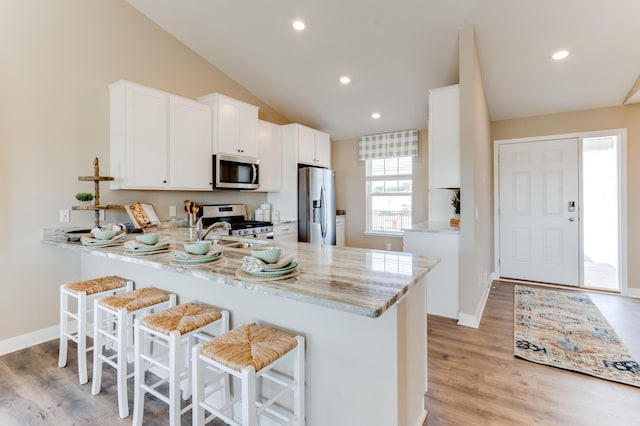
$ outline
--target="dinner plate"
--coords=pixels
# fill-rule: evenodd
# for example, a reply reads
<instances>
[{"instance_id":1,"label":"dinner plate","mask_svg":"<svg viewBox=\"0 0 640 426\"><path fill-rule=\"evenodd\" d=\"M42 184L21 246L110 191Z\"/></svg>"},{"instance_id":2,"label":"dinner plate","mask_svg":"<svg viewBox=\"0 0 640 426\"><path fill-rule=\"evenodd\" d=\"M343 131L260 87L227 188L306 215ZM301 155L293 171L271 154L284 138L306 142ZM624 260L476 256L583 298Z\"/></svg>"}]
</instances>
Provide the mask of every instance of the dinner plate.
<instances>
[{"instance_id":1,"label":"dinner plate","mask_svg":"<svg viewBox=\"0 0 640 426\"><path fill-rule=\"evenodd\" d=\"M211 256L205 256L197 258L181 258L173 257L172 261L173 260L179 263L186 264L199 264L211 262L216 260L223 254L221 253L216 253L215 255Z\"/></svg>"},{"instance_id":2,"label":"dinner plate","mask_svg":"<svg viewBox=\"0 0 640 426\"><path fill-rule=\"evenodd\" d=\"M114 239L95 241L81 240L81 243L86 246L90 246L99 247L113 245L124 243L124 239L122 238L116 238L118 239Z\"/></svg>"},{"instance_id":3,"label":"dinner plate","mask_svg":"<svg viewBox=\"0 0 640 426\"><path fill-rule=\"evenodd\" d=\"M127 249L128 252L136 253L144 253L148 252L164 250L168 247L170 246L170 242L166 242L168 243L144 247L145 246L139 246L132 249Z\"/></svg>"},{"instance_id":4,"label":"dinner plate","mask_svg":"<svg viewBox=\"0 0 640 426\"><path fill-rule=\"evenodd\" d=\"M260 277L275 277L288 274L292 271L297 267L297 263L293 260L290 264L285 267L272 270L266 270L253 272L242 269L248 274Z\"/></svg>"}]
</instances>

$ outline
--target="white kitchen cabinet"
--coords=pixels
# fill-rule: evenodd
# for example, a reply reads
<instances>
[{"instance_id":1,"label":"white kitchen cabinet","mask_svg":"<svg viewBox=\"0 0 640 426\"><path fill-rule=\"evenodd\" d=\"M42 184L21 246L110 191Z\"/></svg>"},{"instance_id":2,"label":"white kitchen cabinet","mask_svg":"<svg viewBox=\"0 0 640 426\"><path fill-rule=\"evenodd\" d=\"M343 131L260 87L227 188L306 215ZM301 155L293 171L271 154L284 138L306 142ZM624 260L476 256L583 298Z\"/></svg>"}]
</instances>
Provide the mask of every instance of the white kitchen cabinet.
<instances>
[{"instance_id":1,"label":"white kitchen cabinet","mask_svg":"<svg viewBox=\"0 0 640 426\"><path fill-rule=\"evenodd\" d=\"M297 221L289 221L277 224L274 224L274 241L291 241L298 242L298 230Z\"/></svg>"},{"instance_id":2,"label":"white kitchen cabinet","mask_svg":"<svg viewBox=\"0 0 640 426\"><path fill-rule=\"evenodd\" d=\"M345 215L336 215L336 247L345 247L345 224L346 220Z\"/></svg>"},{"instance_id":3,"label":"white kitchen cabinet","mask_svg":"<svg viewBox=\"0 0 640 426\"><path fill-rule=\"evenodd\" d=\"M213 152L257 158L258 154L258 107L218 93L198 97L198 101L210 106L212 110L212 134Z\"/></svg>"},{"instance_id":4,"label":"white kitchen cabinet","mask_svg":"<svg viewBox=\"0 0 640 426\"><path fill-rule=\"evenodd\" d=\"M416 254L440 257L440 262L427 274L427 313L450 318L458 319L459 303L459 274L458 270L459 262L459 245L460 235L458 231L447 229L448 227L445 222L440 228L429 228L429 224L422 228L422 224L414 225L415 230L404 230L403 243L404 251Z\"/></svg>"},{"instance_id":5,"label":"white kitchen cabinet","mask_svg":"<svg viewBox=\"0 0 640 426\"><path fill-rule=\"evenodd\" d=\"M298 130L296 124L290 124L281 126L282 158L282 179L281 190L278 192L269 192L267 195L267 201L272 204L272 210L278 210L283 222L290 220L297 220L298 216Z\"/></svg>"},{"instance_id":6,"label":"white kitchen cabinet","mask_svg":"<svg viewBox=\"0 0 640 426\"><path fill-rule=\"evenodd\" d=\"M429 188L460 188L460 103L459 84L430 90L429 101L428 150L429 176Z\"/></svg>"},{"instance_id":7,"label":"white kitchen cabinet","mask_svg":"<svg viewBox=\"0 0 640 426\"><path fill-rule=\"evenodd\" d=\"M110 174L115 177L111 189L210 190L211 175L210 108L195 101L134 83L122 80L110 85Z\"/></svg>"},{"instance_id":8,"label":"white kitchen cabinet","mask_svg":"<svg viewBox=\"0 0 640 426\"><path fill-rule=\"evenodd\" d=\"M192 100L172 95L169 98L169 113L170 117L169 134L169 185L171 189L198 190L212 190L212 158L211 135L211 107Z\"/></svg>"},{"instance_id":9,"label":"white kitchen cabinet","mask_svg":"<svg viewBox=\"0 0 640 426\"><path fill-rule=\"evenodd\" d=\"M331 144L329 134L298 124L292 124L293 128L295 129L298 147L298 163L329 168L331 167Z\"/></svg>"},{"instance_id":10,"label":"white kitchen cabinet","mask_svg":"<svg viewBox=\"0 0 640 426\"><path fill-rule=\"evenodd\" d=\"M277 192L281 190L282 184L282 151L281 126L267 121L259 120L258 127L258 159L260 160L259 169L259 180L260 186L257 191L260 192Z\"/></svg>"}]
</instances>

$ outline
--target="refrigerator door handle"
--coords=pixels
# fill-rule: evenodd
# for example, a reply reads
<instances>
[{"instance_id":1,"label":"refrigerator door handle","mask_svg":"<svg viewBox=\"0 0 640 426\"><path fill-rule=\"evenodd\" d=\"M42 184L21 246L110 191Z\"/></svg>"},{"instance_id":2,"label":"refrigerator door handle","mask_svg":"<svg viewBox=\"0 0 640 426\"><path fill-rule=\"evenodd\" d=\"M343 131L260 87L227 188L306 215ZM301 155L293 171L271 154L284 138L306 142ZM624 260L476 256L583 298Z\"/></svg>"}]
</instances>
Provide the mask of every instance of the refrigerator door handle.
<instances>
[{"instance_id":1,"label":"refrigerator door handle","mask_svg":"<svg viewBox=\"0 0 640 426\"><path fill-rule=\"evenodd\" d=\"M327 221L326 202L326 198L324 184L321 188L321 197L320 201L321 205L321 233L323 240L326 238L327 226Z\"/></svg>"}]
</instances>

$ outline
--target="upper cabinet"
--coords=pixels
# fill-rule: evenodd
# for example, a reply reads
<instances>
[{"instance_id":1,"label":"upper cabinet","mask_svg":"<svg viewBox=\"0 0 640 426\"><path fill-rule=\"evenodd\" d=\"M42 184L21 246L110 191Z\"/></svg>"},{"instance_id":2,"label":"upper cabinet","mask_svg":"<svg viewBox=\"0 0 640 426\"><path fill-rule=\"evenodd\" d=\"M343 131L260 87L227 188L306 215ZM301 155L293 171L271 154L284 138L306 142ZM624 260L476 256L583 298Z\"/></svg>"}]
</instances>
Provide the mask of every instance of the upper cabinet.
<instances>
[{"instance_id":1,"label":"upper cabinet","mask_svg":"<svg viewBox=\"0 0 640 426\"><path fill-rule=\"evenodd\" d=\"M298 124L291 124L294 128L297 134L298 150L298 163L322 167L331 168L331 144L329 134Z\"/></svg>"},{"instance_id":2,"label":"upper cabinet","mask_svg":"<svg viewBox=\"0 0 640 426\"><path fill-rule=\"evenodd\" d=\"M258 158L258 107L243 102L218 93L214 93L198 98L198 101L210 106L212 110L212 120L213 152Z\"/></svg>"},{"instance_id":3,"label":"upper cabinet","mask_svg":"<svg viewBox=\"0 0 640 426\"><path fill-rule=\"evenodd\" d=\"M260 160L259 179L260 185L257 191L262 192L277 192L281 190L282 184L282 151L281 126L267 121L259 120L258 127L258 159Z\"/></svg>"},{"instance_id":4,"label":"upper cabinet","mask_svg":"<svg viewBox=\"0 0 640 426\"><path fill-rule=\"evenodd\" d=\"M430 90L429 104L428 147L429 179L429 187L434 188L460 188L460 105L459 84L436 89Z\"/></svg>"},{"instance_id":5,"label":"upper cabinet","mask_svg":"<svg viewBox=\"0 0 640 426\"><path fill-rule=\"evenodd\" d=\"M160 189L211 190L211 113L209 107L192 100L126 81L119 81L110 85L110 174L116 178L110 186L114 189Z\"/></svg>"}]
</instances>

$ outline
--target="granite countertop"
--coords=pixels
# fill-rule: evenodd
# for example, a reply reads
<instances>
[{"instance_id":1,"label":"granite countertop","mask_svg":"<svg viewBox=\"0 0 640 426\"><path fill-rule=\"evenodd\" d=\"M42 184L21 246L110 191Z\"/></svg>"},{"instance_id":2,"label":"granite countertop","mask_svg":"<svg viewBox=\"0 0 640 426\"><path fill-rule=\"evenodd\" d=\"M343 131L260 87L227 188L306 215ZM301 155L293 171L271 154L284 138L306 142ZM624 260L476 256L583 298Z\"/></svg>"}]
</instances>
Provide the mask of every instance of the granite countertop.
<instances>
[{"instance_id":1,"label":"granite countertop","mask_svg":"<svg viewBox=\"0 0 640 426\"><path fill-rule=\"evenodd\" d=\"M65 229L45 229L43 233L43 243L67 249L79 251L192 276L254 291L327 307L369 317L379 317L408 291L411 286L419 282L438 262L438 258L407 253L346 247L324 246L284 241L277 241L283 252L292 254L299 265L300 273L299 277L276 281L245 281L235 276L235 272L241 265L243 256L250 255L250 248L240 249L222 247L226 262L210 265L180 265L173 262L171 252L143 256L127 254L123 245L103 248L84 246L78 242L67 242L64 233ZM193 238L188 229L166 228L158 230L162 237L170 237L178 249L182 249L181 242ZM246 240L244 241L263 242L269 245L277 245L273 240ZM223 239L244 240L223 235ZM136 234L130 234L126 239L134 239Z\"/></svg>"},{"instance_id":2,"label":"granite countertop","mask_svg":"<svg viewBox=\"0 0 640 426\"><path fill-rule=\"evenodd\" d=\"M407 228L403 228L403 231L423 232L440 233L440 232L445 233L459 234L461 229L457 226L451 226L448 221L438 222L430 222L426 221L419 223L415 224Z\"/></svg>"}]
</instances>

